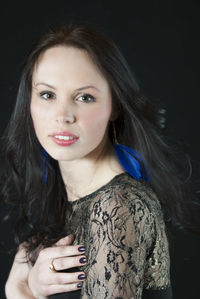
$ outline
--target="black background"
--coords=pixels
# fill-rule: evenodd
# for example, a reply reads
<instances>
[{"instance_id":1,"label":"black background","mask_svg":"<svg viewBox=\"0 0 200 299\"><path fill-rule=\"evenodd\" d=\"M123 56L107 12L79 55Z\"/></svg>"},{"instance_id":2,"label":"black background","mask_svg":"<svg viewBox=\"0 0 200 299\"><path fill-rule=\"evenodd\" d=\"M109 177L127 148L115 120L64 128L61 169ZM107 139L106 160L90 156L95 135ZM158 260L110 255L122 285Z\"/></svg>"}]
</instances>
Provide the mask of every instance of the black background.
<instances>
[{"instance_id":1,"label":"black background","mask_svg":"<svg viewBox=\"0 0 200 299\"><path fill-rule=\"evenodd\" d=\"M36 37L50 25L59 22L72 20L77 21L84 21L101 29L115 41L128 61L144 94L151 99L167 109L167 127L166 134L175 143L179 145L181 150L189 155L194 165L198 166L200 148L199 135L200 123L199 119L200 103L199 91L200 47L200 23L198 1L118 1L66 1L50 1L33 2L24 1L8 2L1 4L0 19L1 58L0 81L1 92L0 97L1 102L0 117L0 134L2 134L8 122L14 104L20 73L20 69L24 58ZM171 275L174 294L174 299L200 299L200 285L199 278L200 260L199 256L200 250L200 239L190 233L172 229L169 235L171 259ZM12 258L6 253L13 243L12 230L9 223L1 225L0 232L1 238L0 259L0 298L4 298L3 294L5 281L11 266ZM0 210L2 218L4 210Z\"/></svg>"}]
</instances>

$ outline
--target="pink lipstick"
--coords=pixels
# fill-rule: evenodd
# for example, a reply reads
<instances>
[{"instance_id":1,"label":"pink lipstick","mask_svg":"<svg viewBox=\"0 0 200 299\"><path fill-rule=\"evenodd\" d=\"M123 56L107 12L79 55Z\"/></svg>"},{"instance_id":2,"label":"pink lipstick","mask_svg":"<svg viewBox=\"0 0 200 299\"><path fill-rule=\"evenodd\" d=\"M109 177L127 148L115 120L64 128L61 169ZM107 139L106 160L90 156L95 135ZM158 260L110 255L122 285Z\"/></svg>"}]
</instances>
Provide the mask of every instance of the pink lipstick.
<instances>
[{"instance_id":1,"label":"pink lipstick","mask_svg":"<svg viewBox=\"0 0 200 299\"><path fill-rule=\"evenodd\" d=\"M65 132L67 131L63 132L57 132L52 134L51 136L53 141L57 144L61 146L68 146L76 142L76 141L80 138L75 135L69 132Z\"/></svg>"}]
</instances>

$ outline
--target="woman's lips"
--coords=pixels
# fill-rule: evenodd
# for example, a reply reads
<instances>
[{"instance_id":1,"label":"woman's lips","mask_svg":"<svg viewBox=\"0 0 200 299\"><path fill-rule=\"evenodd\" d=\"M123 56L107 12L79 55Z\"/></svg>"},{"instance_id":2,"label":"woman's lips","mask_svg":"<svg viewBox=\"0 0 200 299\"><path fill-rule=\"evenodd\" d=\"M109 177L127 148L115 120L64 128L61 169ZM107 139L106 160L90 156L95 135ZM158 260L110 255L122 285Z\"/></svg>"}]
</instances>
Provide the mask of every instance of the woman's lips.
<instances>
[{"instance_id":1,"label":"woman's lips","mask_svg":"<svg viewBox=\"0 0 200 299\"><path fill-rule=\"evenodd\" d=\"M50 135L53 136L71 136L75 138L77 138L79 137L74 134L68 131L61 131L59 132L55 132L52 134Z\"/></svg>"},{"instance_id":2,"label":"woman's lips","mask_svg":"<svg viewBox=\"0 0 200 299\"><path fill-rule=\"evenodd\" d=\"M61 146L68 146L74 143L78 140L78 137L75 135L69 132L57 132L59 133L55 133L51 135L53 141L57 144Z\"/></svg>"}]
</instances>

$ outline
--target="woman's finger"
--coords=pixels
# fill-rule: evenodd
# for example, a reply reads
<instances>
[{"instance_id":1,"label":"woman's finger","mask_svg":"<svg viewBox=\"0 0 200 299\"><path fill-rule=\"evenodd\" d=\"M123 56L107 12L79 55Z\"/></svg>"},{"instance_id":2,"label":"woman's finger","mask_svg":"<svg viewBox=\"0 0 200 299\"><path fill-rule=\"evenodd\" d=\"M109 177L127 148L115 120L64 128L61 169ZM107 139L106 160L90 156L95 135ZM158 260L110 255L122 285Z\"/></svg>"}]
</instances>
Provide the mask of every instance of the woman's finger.
<instances>
[{"instance_id":1,"label":"woman's finger","mask_svg":"<svg viewBox=\"0 0 200 299\"><path fill-rule=\"evenodd\" d=\"M48 296L54 294L63 293L67 292L76 291L82 287L82 282L77 282L79 283L75 283L63 285L50 285L46 286L46 290L45 288L44 290L47 295Z\"/></svg>"},{"instance_id":2,"label":"woman's finger","mask_svg":"<svg viewBox=\"0 0 200 299\"><path fill-rule=\"evenodd\" d=\"M57 242L54 244L57 246L64 246L69 245L73 242L74 238L74 235L72 234L69 235L61 239Z\"/></svg>"},{"instance_id":3,"label":"woman's finger","mask_svg":"<svg viewBox=\"0 0 200 299\"><path fill-rule=\"evenodd\" d=\"M59 258L53 259L53 263L54 267L57 271L62 270L69 269L74 267L81 266L85 265L87 263L87 259L86 256L77 256L73 257L71 256L69 257L64 258Z\"/></svg>"},{"instance_id":4,"label":"woman's finger","mask_svg":"<svg viewBox=\"0 0 200 299\"><path fill-rule=\"evenodd\" d=\"M62 273L56 272L58 273L54 273L54 275L49 276L48 281L48 285L59 285L75 283L77 282L77 283L86 279L86 273L84 272L78 272Z\"/></svg>"},{"instance_id":5,"label":"woman's finger","mask_svg":"<svg viewBox=\"0 0 200 299\"><path fill-rule=\"evenodd\" d=\"M82 245L71 245L69 246L58 246L46 248L41 250L38 257L43 260L44 259L54 259L59 258L76 255L81 255L79 254L85 252L85 247Z\"/></svg>"}]
</instances>

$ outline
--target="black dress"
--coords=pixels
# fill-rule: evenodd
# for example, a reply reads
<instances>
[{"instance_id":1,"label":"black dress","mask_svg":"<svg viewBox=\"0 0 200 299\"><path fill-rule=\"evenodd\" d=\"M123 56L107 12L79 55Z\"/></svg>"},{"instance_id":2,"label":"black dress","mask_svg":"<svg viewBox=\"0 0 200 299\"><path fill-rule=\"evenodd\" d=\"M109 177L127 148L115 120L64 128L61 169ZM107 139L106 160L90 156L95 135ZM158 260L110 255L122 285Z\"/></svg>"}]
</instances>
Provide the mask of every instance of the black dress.
<instances>
[{"instance_id":1,"label":"black dress","mask_svg":"<svg viewBox=\"0 0 200 299\"><path fill-rule=\"evenodd\" d=\"M134 180L126 171L114 177L111 181L94 192L70 203L72 205L73 213L70 225L69 233L75 233L75 239L72 245L85 245L88 259L87 265L71 269L74 272L79 271L83 271L87 273L87 279L83 282L83 286L81 290L65 293L52 295L48 298L61 299L73 298L92 299L164 299L168 299L172 298L172 293L170 283L170 262L167 237L165 231L165 225L161 208L160 203L155 194L146 182Z\"/></svg>"}]
</instances>

